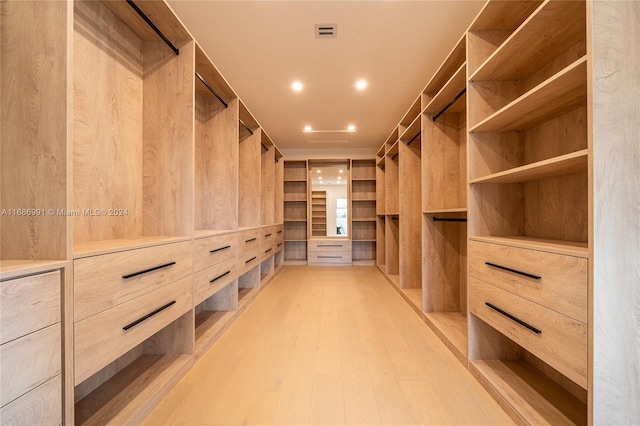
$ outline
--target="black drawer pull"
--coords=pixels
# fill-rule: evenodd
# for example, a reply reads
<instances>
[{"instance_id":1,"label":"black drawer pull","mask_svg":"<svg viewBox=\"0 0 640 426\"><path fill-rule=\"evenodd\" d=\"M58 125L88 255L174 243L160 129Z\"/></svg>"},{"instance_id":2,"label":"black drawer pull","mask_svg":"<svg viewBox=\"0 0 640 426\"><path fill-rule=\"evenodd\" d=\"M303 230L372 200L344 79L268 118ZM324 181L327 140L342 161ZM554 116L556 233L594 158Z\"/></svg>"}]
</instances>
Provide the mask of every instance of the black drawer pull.
<instances>
[{"instance_id":1,"label":"black drawer pull","mask_svg":"<svg viewBox=\"0 0 640 426\"><path fill-rule=\"evenodd\" d=\"M225 250L231 248L230 244L229 246L228 244L227 246L219 248L212 250L210 250L210 254L220 251Z\"/></svg>"},{"instance_id":2,"label":"black drawer pull","mask_svg":"<svg viewBox=\"0 0 640 426\"><path fill-rule=\"evenodd\" d=\"M277 246L278 247L282 246L282 243L278 243Z\"/></svg>"},{"instance_id":3,"label":"black drawer pull","mask_svg":"<svg viewBox=\"0 0 640 426\"><path fill-rule=\"evenodd\" d=\"M265 234L265 238L268 237L269 237L273 234L271 233L267 234Z\"/></svg>"},{"instance_id":4,"label":"black drawer pull","mask_svg":"<svg viewBox=\"0 0 640 426\"><path fill-rule=\"evenodd\" d=\"M210 283L213 283L218 280L231 273L231 271L228 271L216 277L211 280L210 279Z\"/></svg>"},{"instance_id":5,"label":"black drawer pull","mask_svg":"<svg viewBox=\"0 0 640 426\"><path fill-rule=\"evenodd\" d=\"M251 262L257 258L258 257L253 256L255 257L253 257L245 262L245 264L247 264Z\"/></svg>"},{"instance_id":6,"label":"black drawer pull","mask_svg":"<svg viewBox=\"0 0 640 426\"><path fill-rule=\"evenodd\" d=\"M340 244L318 244L317 248L318 247L342 247L342 245Z\"/></svg>"},{"instance_id":7,"label":"black drawer pull","mask_svg":"<svg viewBox=\"0 0 640 426\"><path fill-rule=\"evenodd\" d=\"M176 264L176 262L171 262L166 264L165 264L154 267L141 271L125 275L122 276L123 279L127 279L140 275L154 271L171 266Z\"/></svg>"},{"instance_id":8,"label":"black drawer pull","mask_svg":"<svg viewBox=\"0 0 640 426\"><path fill-rule=\"evenodd\" d=\"M280 234L284 231L280 230L276 232L278 233L279 234Z\"/></svg>"},{"instance_id":9,"label":"black drawer pull","mask_svg":"<svg viewBox=\"0 0 640 426\"><path fill-rule=\"evenodd\" d=\"M490 303L486 302L485 301L485 305L514 321L524 327L537 334L541 334L543 332L542 331L534 327L514 316Z\"/></svg>"},{"instance_id":10,"label":"black drawer pull","mask_svg":"<svg viewBox=\"0 0 640 426\"><path fill-rule=\"evenodd\" d=\"M342 256L324 256L320 255L316 257L319 257L317 258L332 259L342 259Z\"/></svg>"},{"instance_id":11,"label":"black drawer pull","mask_svg":"<svg viewBox=\"0 0 640 426\"><path fill-rule=\"evenodd\" d=\"M176 301L174 300L148 314L129 324L123 327L123 330L126 331L146 320L162 311L167 308L176 303Z\"/></svg>"},{"instance_id":12,"label":"black drawer pull","mask_svg":"<svg viewBox=\"0 0 640 426\"><path fill-rule=\"evenodd\" d=\"M271 251L273 249L271 248L270 248L263 253L267 253Z\"/></svg>"},{"instance_id":13,"label":"black drawer pull","mask_svg":"<svg viewBox=\"0 0 640 426\"><path fill-rule=\"evenodd\" d=\"M492 263L488 262L484 263L489 266L507 271L521 275L538 280L540 280L542 276L539 276L520 271L506 267Z\"/></svg>"},{"instance_id":14,"label":"black drawer pull","mask_svg":"<svg viewBox=\"0 0 640 426\"><path fill-rule=\"evenodd\" d=\"M252 242L256 240L256 238L252 238L244 241L246 242L244 243L247 243Z\"/></svg>"}]
</instances>

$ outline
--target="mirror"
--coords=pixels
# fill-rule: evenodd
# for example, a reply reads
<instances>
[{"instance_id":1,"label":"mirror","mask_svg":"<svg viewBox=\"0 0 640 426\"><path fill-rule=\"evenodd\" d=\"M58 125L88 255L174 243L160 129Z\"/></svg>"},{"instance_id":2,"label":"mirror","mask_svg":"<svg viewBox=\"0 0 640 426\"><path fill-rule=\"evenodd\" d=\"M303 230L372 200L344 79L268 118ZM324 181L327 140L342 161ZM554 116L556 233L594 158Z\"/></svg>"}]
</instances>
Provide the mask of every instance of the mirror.
<instances>
[{"instance_id":1,"label":"mirror","mask_svg":"<svg viewBox=\"0 0 640 426\"><path fill-rule=\"evenodd\" d=\"M311 201L310 205L311 213L311 237L348 237L349 213L348 208L349 204L348 195L349 170L347 161L323 162L315 162L309 161L309 180L311 184Z\"/></svg>"}]
</instances>

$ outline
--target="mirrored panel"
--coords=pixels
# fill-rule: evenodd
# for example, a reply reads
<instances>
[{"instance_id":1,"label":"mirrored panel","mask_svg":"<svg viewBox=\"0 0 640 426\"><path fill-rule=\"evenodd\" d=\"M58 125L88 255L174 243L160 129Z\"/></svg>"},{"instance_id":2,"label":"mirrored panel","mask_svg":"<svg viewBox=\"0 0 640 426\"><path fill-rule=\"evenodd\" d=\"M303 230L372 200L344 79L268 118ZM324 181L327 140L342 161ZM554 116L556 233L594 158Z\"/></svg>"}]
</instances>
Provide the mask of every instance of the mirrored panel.
<instances>
[{"instance_id":1,"label":"mirrored panel","mask_svg":"<svg viewBox=\"0 0 640 426\"><path fill-rule=\"evenodd\" d=\"M311 237L348 237L349 212L348 187L349 176L348 161L344 161L320 162L309 161L309 180L311 184L310 217Z\"/></svg>"}]
</instances>

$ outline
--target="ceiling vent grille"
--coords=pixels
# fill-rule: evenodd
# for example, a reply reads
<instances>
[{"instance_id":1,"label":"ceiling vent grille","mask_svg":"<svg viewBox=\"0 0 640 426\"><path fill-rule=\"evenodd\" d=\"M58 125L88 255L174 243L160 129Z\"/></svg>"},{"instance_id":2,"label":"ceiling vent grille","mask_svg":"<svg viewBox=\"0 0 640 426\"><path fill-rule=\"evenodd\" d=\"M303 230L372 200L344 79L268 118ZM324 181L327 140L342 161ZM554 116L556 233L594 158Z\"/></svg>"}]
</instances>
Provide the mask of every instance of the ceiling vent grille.
<instances>
[{"instance_id":1,"label":"ceiling vent grille","mask_svg":"<svg viewBox=\"0 0 640 426\"><path fill-rule=\"evenodd\" d=\"M337 24L315 24L315 38L337 38Z\"/></svg>"}]
</instances>

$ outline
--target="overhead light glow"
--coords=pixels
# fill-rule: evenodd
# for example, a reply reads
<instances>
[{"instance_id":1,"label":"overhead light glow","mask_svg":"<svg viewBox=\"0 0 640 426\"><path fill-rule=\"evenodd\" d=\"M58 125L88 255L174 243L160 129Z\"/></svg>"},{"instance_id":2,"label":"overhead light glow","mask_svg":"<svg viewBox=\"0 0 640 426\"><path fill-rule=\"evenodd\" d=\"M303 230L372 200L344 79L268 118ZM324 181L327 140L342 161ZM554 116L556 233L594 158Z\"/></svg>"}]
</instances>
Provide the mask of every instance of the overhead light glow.
<instances>
[{"instance_id":1,"label":"overhead light glow","mask_svg":"<svg viewBox=\"0 0 640 426\"><path fill-rule=\"evenodd\" d=\"M303 87L303 85L302 83L298 81L294 81L291 86L294 91L298 92L302 91Z\"/></svg>"},{"instance_id":2,"label":"overhead light glow","mask_svg":"<svg viewBox=\"0 0 640 426\"><path fill-rule=\"evenodd\" d=\"M321 171L320 169L317 169L317 172L318 174L322 172Z\"/></svg>"},{"instance_id":3,"label":"overhead light glow","mask_svg":"<svg viewBox=\"0 0 640 426\"><path fill-rule=\"evenodd\" d=\"M352 132L356 130L356 129L355 125L349 125L347 129Z\"/></svg>"},{"instance_id":4,"label":"overhead light glow","mask_svg":"<svg viewBox=\"0 0 640 426\"><path fill-rule=\"evenodd\" d=\"M368 86L368 84L366 80L361 79L356 82L356 87L357 89L362 91L363 90Z\"/></svg>"},{"instance_id":5,"label":"overhead light glow","mask_svg":"<svg viewBox=\"0 0 640 426\"><path fill-rule=\"evenodd\" d=\"M340 180L343 178L340 176L338 176L337 179Z\"/></svg>"},{"instance_id":6,"label":"overhead light glow","mask_svg":"<svg viewBox=\"0 0 640 426\"><path fill-rule=\"evenodd\" d=\"M339 173L341 173L342 175L343 171L342 168L341 170L340 168Z\"/></svg>"},{"instance_id":7,"label":"overhead light glow","mask_svg":"<svg viewBox=\"0 0 640 426\"><path fill-rule=\"evenodd\" d=\"M305 133L306 132L310 132L312 129L312 127L308 125L307 124L304 128Z\"/></svg>"}]
</instances>

